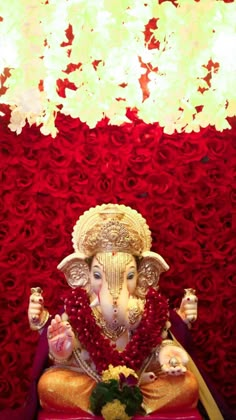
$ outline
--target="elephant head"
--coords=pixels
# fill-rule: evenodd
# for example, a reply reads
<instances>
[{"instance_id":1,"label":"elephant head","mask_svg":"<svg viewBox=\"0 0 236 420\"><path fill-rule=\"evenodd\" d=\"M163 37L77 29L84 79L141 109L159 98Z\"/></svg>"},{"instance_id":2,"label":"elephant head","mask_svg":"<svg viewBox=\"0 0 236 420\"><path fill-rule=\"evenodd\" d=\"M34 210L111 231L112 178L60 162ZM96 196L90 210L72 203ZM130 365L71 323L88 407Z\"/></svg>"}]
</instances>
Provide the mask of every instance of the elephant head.
<instances>
[{"instance_id":1,"label":"elephant head","mask_svg":"<svg viewBox=\"0 0 236 420\"><path fill-rule=\"evenodd\" d=\"M90 210L81 217L75 226L73 234L73 243L76 252L68 256L59 264L58 268L63 271L70 286L74 288L79 287L85 288L89 296L95 316L106 330L109 337L109 330L112 338L121 333L124 328L130 330L135 329L141 319L145 301L145 297L149 287L158 288L159 277L161 272L168 270L168 265L160 255L150 251L151 239L150 232L143 217L128 207L116 205L102 205Z\"/></svg>"}]
</instances>

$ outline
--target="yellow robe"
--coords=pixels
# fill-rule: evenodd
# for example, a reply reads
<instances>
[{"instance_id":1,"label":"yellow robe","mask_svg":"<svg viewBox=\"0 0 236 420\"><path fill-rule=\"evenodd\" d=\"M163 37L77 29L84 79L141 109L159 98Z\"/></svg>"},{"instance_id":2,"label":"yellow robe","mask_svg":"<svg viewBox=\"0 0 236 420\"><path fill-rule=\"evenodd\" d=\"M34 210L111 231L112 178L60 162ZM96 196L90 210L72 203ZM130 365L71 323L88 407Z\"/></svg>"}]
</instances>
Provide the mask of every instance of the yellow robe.
<instances>
[{"instance_id":1,"label":"yellow robe","mask_svg":"<svg viewBox=\"0 0 236 420\"><path fill-rule=\"evenodd\" d=\"M71 413L76 411L78 408L89 412L89 399L92 391L96 384L94 380L87 375L83 373L64 368L51 368L44 372L39 381L38 386L38 390L41 406L46 409L67 412ZM143 406L148 414L161 409L183 409L196 407L198 400L198 385L194 375L190 372L186 372L186 374L178 376L171 376L164 374L161 375L152 383L140 386L143 396Z\"/></svg>"}]
</instances>

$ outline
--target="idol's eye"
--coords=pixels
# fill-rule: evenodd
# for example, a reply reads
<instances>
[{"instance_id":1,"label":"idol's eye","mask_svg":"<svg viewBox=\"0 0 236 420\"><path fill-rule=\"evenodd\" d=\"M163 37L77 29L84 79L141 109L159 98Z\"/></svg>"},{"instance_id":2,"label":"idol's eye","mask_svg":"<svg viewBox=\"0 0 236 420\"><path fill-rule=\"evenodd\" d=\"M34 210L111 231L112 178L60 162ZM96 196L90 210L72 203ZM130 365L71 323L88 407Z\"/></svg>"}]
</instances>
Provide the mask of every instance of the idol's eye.
<instances>
[{"instance_id":1,"label":"idol's eye","mask_svg":"<svg viewBox=\"0 0 236 420\"><path fill-rule=\"evenodd\" d=\"M127 280L131 280L135 277L135 273L136 272L132 271L128 273L127 276Z\"/></svg>"},{"instance_id":2,"label":"idol's eye","mask_svg":"<svg viewBox=\"0 0 236 420\"><path fill-rule=\"evenodd\" d=\"M93 274L94 279L99 280L103 279L102 278L102 274L98 271L94 271Z\"/></svg>"}]
</instances>

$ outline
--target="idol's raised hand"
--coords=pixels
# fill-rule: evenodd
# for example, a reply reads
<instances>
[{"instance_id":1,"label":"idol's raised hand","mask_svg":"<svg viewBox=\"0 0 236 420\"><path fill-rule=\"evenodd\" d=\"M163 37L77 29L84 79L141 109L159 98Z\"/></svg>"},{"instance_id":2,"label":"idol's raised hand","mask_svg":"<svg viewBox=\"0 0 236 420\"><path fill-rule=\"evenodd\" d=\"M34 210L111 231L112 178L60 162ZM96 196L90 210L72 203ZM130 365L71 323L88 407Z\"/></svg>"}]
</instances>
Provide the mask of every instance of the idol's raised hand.
<instances>
[{"instance_id":1,"label":"idol's raised hand","mask_svg":"<svg viewBox=\"0 0 236 420\"><path fill-rule=\"evenodd\" d=\"M72 353L74 346L75 340L75 336L70 324L66 321L64 321L60 315L56 315L54 319L52 319L51 323L48 328L47 336L48 338L49 350L51 357L56 361L61 362L69 359Z\"/></svg>"}]
</instances>

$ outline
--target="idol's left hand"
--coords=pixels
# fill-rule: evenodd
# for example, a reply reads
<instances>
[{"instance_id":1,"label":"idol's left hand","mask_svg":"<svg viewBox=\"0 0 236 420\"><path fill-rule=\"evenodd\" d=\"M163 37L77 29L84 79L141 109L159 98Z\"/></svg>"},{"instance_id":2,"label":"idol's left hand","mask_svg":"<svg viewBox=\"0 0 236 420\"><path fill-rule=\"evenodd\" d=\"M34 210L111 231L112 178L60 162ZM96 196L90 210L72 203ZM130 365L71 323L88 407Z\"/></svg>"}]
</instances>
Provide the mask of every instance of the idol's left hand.
<instances>
[{"instance_id":1,"label":"idol's left hand","mask_svg":"<svg viewBox=\"0 0 236 420\"><path fill-rule=\"evenodd\" d=\"M187 354L185 350L177 346L173 345L167 345L169 344L162 346L159 353L159 360L161 367L162 371L168 374L173 375L180 375L185 373L187 369L186 370L186 365L189 359Z\"/></svg>"}]
</instances>

